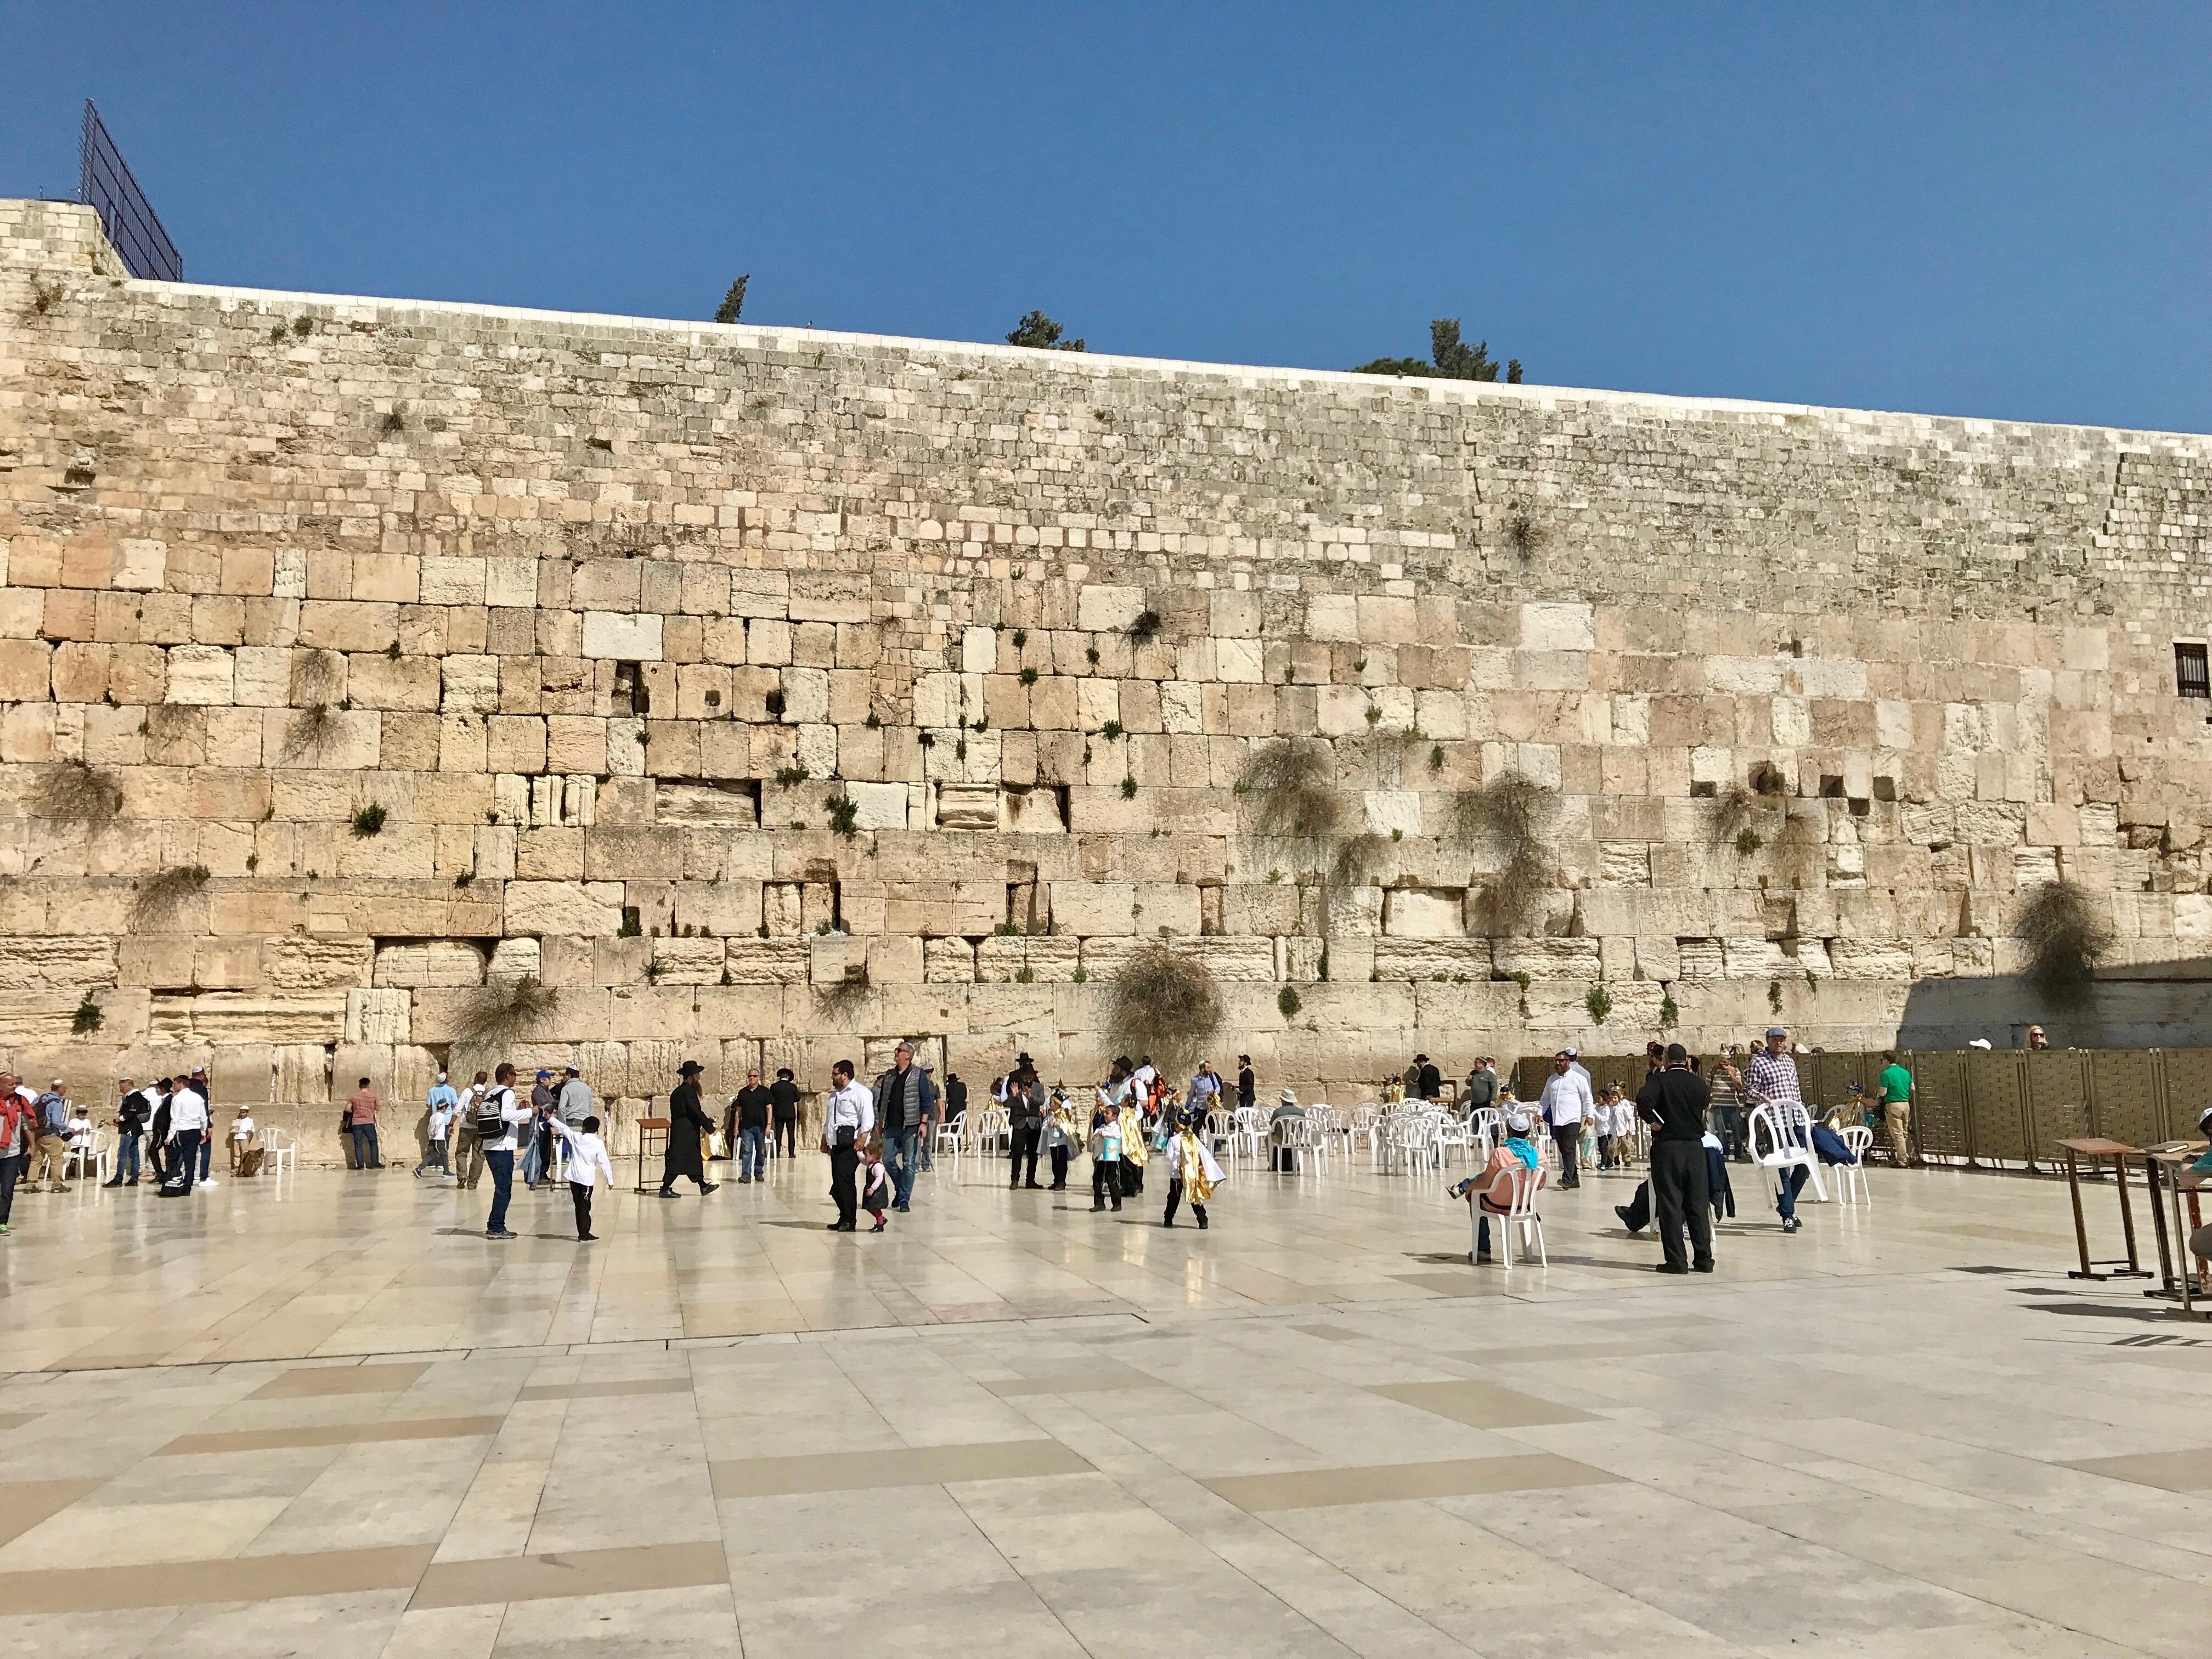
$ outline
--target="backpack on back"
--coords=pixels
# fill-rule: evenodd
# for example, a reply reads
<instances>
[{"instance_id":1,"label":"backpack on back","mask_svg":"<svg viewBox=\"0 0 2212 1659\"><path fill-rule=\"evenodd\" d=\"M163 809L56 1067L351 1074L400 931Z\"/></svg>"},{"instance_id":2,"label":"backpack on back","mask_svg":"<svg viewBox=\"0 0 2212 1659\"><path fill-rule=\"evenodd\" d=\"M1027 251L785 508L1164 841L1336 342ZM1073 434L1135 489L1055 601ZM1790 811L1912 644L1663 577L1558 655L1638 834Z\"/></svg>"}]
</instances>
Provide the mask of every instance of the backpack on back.
<instances>
[{"instance_id":1,"label":"backpack on back","mask_svg":"<svg viewBox=\"0 0 2212 1659\"><path fill-rule=\"evenodd\" d=\"M501 1139L507 1132L503 1110L514 1099L513 1089L496 1087L489 1090L477 1102L474 1111L474 1127L480 1140L489 1142Z\"/></svg>"}]
</instances>

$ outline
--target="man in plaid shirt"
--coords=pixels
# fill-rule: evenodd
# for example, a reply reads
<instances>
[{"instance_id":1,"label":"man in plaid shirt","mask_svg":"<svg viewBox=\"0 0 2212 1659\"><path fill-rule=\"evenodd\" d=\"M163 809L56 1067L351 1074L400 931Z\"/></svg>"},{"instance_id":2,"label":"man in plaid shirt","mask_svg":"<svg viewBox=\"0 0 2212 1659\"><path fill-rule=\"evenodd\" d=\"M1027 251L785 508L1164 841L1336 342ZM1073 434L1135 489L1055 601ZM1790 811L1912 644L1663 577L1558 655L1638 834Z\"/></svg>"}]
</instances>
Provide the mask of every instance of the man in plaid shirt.
<instances>
[{"instance_id":1,"label":"man in plaid shirt","mask_svg":"<svg viewBox=\"0 0 2212 1659\"><path fill-rule=\"evenodd\" d=\"M1752 1056L1745 1070L1746 1091L1751 1105L1802 1103L1802 1095L1796 1060L1790 1052L1787 1030L1778 1025L1768 1029L1764 1047ZM1777 1171L1778 1192L1778 1208L1784 1233L1795 1233L1802 1224L1796 1213L1796 1200L1810 1175L1810 1164L1800 1164ZM1785 1143L1804 1144L1804 1132L1778 1123L1777 1129Z\"/></svg>"}]
</instances>

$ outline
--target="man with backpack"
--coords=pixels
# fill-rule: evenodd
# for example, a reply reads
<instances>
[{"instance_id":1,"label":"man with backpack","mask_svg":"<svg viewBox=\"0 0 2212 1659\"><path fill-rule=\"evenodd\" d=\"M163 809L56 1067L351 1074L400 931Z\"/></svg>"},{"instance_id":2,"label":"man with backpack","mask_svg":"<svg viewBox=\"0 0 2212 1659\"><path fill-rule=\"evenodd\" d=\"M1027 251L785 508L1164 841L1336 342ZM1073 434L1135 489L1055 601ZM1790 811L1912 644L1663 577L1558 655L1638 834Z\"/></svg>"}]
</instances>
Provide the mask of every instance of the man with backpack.
<instances>
[{"instance_id":1,"label":"man with backpack","mask_svg":"<svg viewBox=\"0 0 2212 1659\"><path fill-rule=\"evenodd\" d=\"M67 1192L68 1121L71 1112L64 1081L57 1078L50 1089L36 1097L33 1106L36 1141L25 1191L40 1191L42 1171L51 1182L51 1191Z\"/></svg>"},{"instance_id":2,"label":"man with backpack","mask_svg":"<svg viewBox=\"0 0 2212 1659\"><path fill-rule=\"evenodd\" d=\"M893 1066L877 1079L873 1090L873 1104L884 1145L884 1160L893 1176L895 1210L909 1211L911 1193L918 1165L920 1144L937 1111L938 1092L933 1079L915 1063L914 1048L902 1039L895 1048Z\"/></svg>"},{"instance_id":3,"label":"man with backpack","mask_svg":"<svg viewBox=\"0 0 2212 1659\"><path fill-rule=\"evenodd\" d=\"M492 1085L477 1096L474 1107L473 1126L478 1146L493 1179L494 1194L485 1234L491 1239L511 1240L517 1236L506 1226L520 1130L532 1121L532 1108L518 1101L514 1086L514 1067L503 1061L497 1068Z\"/></svg>"}]
</instances>

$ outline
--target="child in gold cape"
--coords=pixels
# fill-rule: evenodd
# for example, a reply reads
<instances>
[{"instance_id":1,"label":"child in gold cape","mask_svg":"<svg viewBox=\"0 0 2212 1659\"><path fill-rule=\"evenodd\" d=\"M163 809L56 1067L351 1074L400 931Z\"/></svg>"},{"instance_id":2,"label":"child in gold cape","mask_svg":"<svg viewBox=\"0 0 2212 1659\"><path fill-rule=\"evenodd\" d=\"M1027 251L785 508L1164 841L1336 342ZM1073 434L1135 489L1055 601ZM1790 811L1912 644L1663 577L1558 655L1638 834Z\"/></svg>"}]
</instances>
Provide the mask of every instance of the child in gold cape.
<instances>
[{"instance_id":1,"label":"child in gold cape","mask_svg":"<svg viewBox=\"0 0 2212 1659\"><path fill-rule=\"evenodd\" d=\"M1220 1167L1204 1141L1200 1122L1186 1121L1169 1140L1166 1155L1170 1180L1163 1224L1172 1228L1180 1203L1188 1191L1193 1214L1200 1231L1209 1227L1206 1205L1214 1188L1224 1177Z\"/></svg>"}]
</instances>

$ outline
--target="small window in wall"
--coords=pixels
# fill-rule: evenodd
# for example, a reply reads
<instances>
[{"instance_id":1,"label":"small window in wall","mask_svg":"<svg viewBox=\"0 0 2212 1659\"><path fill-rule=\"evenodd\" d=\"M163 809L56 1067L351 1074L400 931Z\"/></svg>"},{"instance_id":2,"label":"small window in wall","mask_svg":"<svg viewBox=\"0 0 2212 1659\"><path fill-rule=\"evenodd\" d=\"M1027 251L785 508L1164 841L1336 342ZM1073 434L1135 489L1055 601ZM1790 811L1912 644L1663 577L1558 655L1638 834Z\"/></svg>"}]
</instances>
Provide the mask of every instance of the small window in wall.
<instances>
[{"instance_id":1,"label":"small window in wall","mask_svg":"<svg viewBox=\"0 0 2212 1659\"><path fill-rule=\"evenodd\" d=\"M650 696L641 664L633 662L617 662L615 668L613 708L617 715L625 712L636 716L650 713Z\"/></svg>"},{"instance_id":2,"label":"small window in wall","mask_svg":"<svg viewBox=\"0 0 2212 1659\"><path fill-rule=\"evenodd\" d=\"M2182 642L2174 645L2177 687L2178 695L2185 698L2212 699L2212 664L2208 664L2208 646L2202 642Z\"/></svg>"}]
</instances>

